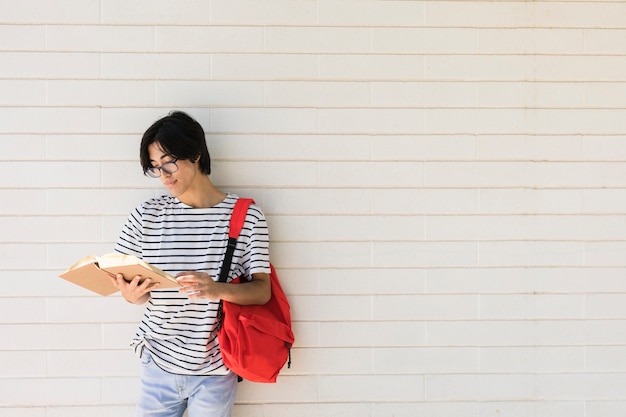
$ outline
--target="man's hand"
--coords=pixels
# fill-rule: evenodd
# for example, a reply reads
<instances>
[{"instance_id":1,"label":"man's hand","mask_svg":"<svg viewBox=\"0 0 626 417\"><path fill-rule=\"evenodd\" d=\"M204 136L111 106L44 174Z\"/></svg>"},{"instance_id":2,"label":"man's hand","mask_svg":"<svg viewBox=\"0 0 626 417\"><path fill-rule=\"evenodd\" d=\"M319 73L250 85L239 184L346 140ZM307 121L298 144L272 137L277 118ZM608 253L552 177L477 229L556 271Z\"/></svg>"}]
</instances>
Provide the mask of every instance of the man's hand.
<instances>
[{"instance_id":1,"label":"man's hand","mask_svg":"<svg viewBox=\"0 0 626 417\"><path fill-rule=\"evenodd\" d=\"M253 274L250 282L235 285L228 283L217 282L208 274L204 272L190 271L178 273L176 279L183 286L179 291L185 294L191 299L205 298L216 301L222 299L226 301L241 305L260 304L264 304L270 299L271 293L270 274Z\"/></svg>"},{"instance_id":2,"label":"man's hand","mask_svg":"<svg viewBox=\"0 0 626 417\"><path fill-rule=\"evenodd\" d=\"M121 291L122 295L129 303L138 304L142 304L150 299L150 290L157 288L160 284L151 282L153 281L149 278L142 281L142 276L136 276L129 282L125 280L122 274L117 274L116 276L111 278L113 285Z\"/></svg>"},{"instance_id":3,"label":"man's hand","mask_svg":"<svg viewBox=\"0 0 626 417\"><path fill-rule=\"evenodd\" d=\"M206 298L212 300L219 300L222 296L220 292L221 287L220 283L217 283L212 279L210 275L204 272L188 271L177 274L176 281L182 285L182 287L179 291L187 295L191 299Z\"/></svg>"}]
</instances>

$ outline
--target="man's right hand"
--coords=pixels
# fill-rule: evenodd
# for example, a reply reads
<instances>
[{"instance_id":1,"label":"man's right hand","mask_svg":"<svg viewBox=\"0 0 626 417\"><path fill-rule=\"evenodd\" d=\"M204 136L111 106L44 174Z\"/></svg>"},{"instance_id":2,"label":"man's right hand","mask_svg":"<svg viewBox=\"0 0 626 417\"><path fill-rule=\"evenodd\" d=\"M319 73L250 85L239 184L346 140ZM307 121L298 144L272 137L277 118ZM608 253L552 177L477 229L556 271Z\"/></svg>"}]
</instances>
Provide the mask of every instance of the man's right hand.
<instances>
[{"instance_id":1,"label":"man's right hand","mask_svg":"<svg viewBox=\"0 0 626 417\"><path fill-rule=\"evenodd\" d=\"M111 278L113 285L120 290L125 300L133 304L142 304L146 302L150 299L150 291L158 287L160 283L153 283L150 278L143 280L141 276L137 275L129 282L125 280L123 274L117 274L116 276Z\"/></svg>"}]
</instances>

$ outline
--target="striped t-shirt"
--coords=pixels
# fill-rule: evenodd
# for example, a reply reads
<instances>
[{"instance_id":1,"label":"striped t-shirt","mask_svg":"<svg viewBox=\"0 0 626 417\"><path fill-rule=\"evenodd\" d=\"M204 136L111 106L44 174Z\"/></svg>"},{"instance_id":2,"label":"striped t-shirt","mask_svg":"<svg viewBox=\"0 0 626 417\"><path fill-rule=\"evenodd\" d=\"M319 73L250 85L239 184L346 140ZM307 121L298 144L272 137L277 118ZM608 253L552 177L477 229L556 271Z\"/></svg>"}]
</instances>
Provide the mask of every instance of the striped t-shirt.
<instances>
[{"instance_id":1,"label":"striped t-shirt","mask_svg":"<svg viewBox=\"0 0 626 417\"><path fill-rule=\"evenodd\" d=\"M124 254L134 255L173 275L183 271L205 271L217 281L227 245L230 215L238 197L230 193L224 201L211 208L193 208L170 196L163 196L149 200L138 206L130 215L120 234L115 250ZM219 301L203 299L190 300L176 289L151 290L151 296L135 337L130 345L140 357L144 349L148 349L155 362L162 368L172 373L191 375L213 375L228 374L228 370L222 361L217 338L216 317ZM270 273L269 260L269 237L265 217L256 205L250 205L234 254L228 281L243 275L248 281L253 273Z\"/></svg>"}]
</instances>

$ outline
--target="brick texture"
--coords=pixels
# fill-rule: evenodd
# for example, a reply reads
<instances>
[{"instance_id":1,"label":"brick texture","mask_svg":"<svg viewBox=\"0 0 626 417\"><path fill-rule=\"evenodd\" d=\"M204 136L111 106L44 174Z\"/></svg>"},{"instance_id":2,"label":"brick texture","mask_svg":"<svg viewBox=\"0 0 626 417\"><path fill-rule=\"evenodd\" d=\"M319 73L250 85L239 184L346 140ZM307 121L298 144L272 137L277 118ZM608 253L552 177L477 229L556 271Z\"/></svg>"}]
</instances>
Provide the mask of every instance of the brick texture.
<instances>
[{"instance_id":1,"label":"brick texture","mask_svg":"<svg viewBox=\"0 0 626 417\"><path fill-rule=\"evenodd\" d=\"M139 202L162 191L156 182L142 176L138 161L138 139L151 122L175 108L189 112L204 125L214 164L213 181L225 190L255 198L267 213L272 237L272 257L292 302L296 340L292 368L280 375L278 385L241 383L233 416L275 417L352 416L387 417L443 416L622 417L626 401L626 103L626 1L571 1L193 0L25 0L0 2L0 190L5 199L0 209L0 415L8 417L54 417L130 415L136 397L139 365L127 346L143 308L126 304L119 296L98 297L55 277L82 255L109 252L128 213Z\"/></svg>"}]
</instances>

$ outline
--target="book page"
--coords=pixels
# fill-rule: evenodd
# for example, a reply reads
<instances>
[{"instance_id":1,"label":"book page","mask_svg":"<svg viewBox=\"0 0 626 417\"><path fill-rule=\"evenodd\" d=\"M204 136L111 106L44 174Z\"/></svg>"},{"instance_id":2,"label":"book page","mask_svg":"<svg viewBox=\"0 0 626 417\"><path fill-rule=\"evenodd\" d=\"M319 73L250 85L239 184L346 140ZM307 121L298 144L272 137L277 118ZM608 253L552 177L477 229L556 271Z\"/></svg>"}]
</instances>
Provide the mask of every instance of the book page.
<instances>
[{"instance_id":1,"label":"book page","mask_svg":"<svg viewBox=\"0 0 626 417\"><path fill-rule=\"evenodd\" d=\"M131 255L126 255L119 253L108 253L99 257L92 256L88 256L80 260L73 265L60 275L60 277L102 295L108 295L118 291L109 278L118 274L122 274L127 281L131 281L134 277L139 275L144 279L149 278L154 282L159 282L159 289L166 288L178 288L181 286L171 274L165 272L143 260Z\"/></svg>"},{"instance_id":2,"label":"book page","mask_svg":"<svg viewBox=\"0 0 626 417\"><path fill-rule=\"evenodd\" d=\"M113 253L104 255L98 258L98 264L101 269L114 274L122 274L127 281L132 280L135 276L140 275L143 279L150 278L154 282L160 282L159 288L167 288L180 287L180 285L172 275L163 271L156 267L141 259L131 255L125 255L117 253Z\"/></svg>"},{"instance_id":3,"label":"book page","mask_svg":"<svg viewBox=\"0 0 626 417\"><path fill-rule=\"evenodd\" d=\"M68 272L96 262L97 258L96 256L90 255L89 255L78 261L74 264L69 267L65 272Z\"/></svg>"},{"instance_id":4,"label":"book page","mask_svg":"<svg viewBox=\"0 0 626 417\"><path fill-rule=\"evenodd\" d=\"M113 267L117 267L134 265L138 265L142 267L153 271L159 275L171 280L175 280L175 277L153 265L135 256L116 253L110 253L102 256L98 258L98 263L101 269L105 269Z\"/></svg>"}]
</instances>

